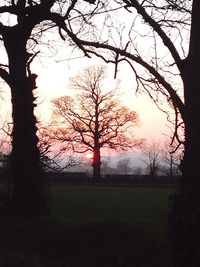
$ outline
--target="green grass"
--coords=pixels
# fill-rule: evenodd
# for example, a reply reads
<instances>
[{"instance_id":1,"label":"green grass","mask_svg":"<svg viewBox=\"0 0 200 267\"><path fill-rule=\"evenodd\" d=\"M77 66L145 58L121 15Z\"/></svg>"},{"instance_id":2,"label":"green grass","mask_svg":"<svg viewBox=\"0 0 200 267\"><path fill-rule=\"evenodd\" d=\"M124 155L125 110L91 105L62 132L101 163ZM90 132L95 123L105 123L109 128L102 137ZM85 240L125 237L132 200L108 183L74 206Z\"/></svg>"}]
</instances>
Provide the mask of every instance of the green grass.
<instances>
[{"instance_id":1,"label":"green grass","mask_svg":"<svg viewBox=\"0 0 200 267\"><path fill-rule=\"evenodd\" d=\"M15 221L10 220L1 224L0 239L0 267L22 266L33 267L125 267L152 267L170 267L170 262L169 251L166 240L166 223L168 208L168 197L172 189L163 188L123 186L102 186L80 185L56 185L51 187L50 196L52 215L47 218L40 218Z\"/></svg>"},{"instance_id":2,"label":"green grass","mask_svg":"<svg viewBox=\"0 0 200 267\"><path fill-rule=\"evenodd\" d=\"M98 222L108 222L118 224L126 224L141 227L155 226L155 230L159 232L162 237L165 233L165 228L168 209L168 197L172 190L167 188L137 187L101 186L86 186L82 185L78 186L68 185L60 185L52 187L52 197L53 201L52 206L53 213L56 219L62 223L79 224L79 225Z\"/></svg>"}]
</instances>

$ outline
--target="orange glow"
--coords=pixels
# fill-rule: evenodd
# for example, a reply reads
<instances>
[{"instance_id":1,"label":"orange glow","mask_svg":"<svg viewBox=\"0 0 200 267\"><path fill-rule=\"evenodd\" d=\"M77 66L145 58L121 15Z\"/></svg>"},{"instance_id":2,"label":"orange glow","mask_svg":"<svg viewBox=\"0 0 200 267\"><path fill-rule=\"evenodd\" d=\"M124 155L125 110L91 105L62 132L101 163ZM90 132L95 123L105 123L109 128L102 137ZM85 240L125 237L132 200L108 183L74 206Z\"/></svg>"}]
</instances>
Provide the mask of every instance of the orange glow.
<instances>
[{"instance_id":1,"label":"orange glow","mask_svg":"<svg viewBox=\"0 0 200 267\"><path fill-rule=\"evenodd\" d=\"M93 154L92 153L88 153L85 155L86 159L93 159Z\"/></svg>"}]
</instances>

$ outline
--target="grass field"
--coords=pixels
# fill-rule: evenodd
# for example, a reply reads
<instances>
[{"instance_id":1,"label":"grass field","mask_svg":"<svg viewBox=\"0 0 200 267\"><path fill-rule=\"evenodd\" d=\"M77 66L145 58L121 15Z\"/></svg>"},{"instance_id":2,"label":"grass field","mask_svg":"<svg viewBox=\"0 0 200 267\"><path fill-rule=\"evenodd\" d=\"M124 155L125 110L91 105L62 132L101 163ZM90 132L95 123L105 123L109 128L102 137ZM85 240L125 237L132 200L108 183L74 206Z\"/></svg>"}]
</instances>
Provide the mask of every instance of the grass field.
<instances>
[{"instance_id":1,"label":"grass field","mask_svg":"<svg viewBox=\"0 0 200 267\"><path fill-rule=\"evenodd\" d=\"M48 218L27 219L25 220L1 222L0 239L0 267L19 267L87 267L152 267L170 267L170 258L169 249L166 240L166 224L168 208L168 198L173 189L163 188L124 186L58 185L51 186L49 196L52 213Z\"/></svg>"}]
</instances>

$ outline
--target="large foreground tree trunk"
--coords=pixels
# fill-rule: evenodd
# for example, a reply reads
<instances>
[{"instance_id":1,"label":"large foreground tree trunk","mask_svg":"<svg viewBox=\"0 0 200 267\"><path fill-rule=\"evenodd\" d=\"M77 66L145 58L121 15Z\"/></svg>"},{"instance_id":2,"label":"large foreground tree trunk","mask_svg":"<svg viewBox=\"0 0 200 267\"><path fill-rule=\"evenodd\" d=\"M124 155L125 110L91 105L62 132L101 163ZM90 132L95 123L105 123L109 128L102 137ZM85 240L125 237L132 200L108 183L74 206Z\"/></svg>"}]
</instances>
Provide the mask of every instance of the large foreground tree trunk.
<instances>
[{"instance_id":1,"label":"large foreground tree trunk","mask_svg":"<svg viewBox=\"0 0 200 267\"><path fill-rule=\"evenodd\" d=\"M199 74L200 68L200 22L199 18L200 10L200 0L194 0L193 3L190 49L188 56L184 63L182 77L184 78L185 98L185 153L183 161L183 175L179 185L173 198L172 207L170 218L174 242L174 266L179 267L195 267L200 266L200 78Z\"/></svg>"},{"instance_id":2,"label":"large foreground tree trunk","mask_svg":"<svg viewBox=\"0 0 200 267\"><path fill-rule=\"evenodd\" d=\"M41 182L39 162L39 151L37 147L38 139L36 135L37 130L36 123L36 119L34 115L34 100L33 91L35 87L35 80L36 76L27 73L27 61L29 56L26 50L26 43L27 41L25 31L24 29L17 28L7 33L5 40L5 46L8 54L9 62L9 67L11 82L11 91L12 111L13 123L12 142L11 165L11 170L13 177L14 184L12 205L12 209L18 213L37 212L44 212L46 209L46 204L44 199L42 182Z\"/></svg>"},{"instance_id":3,"label":"large foreground tree trunk","mask_svg":"<svg viewBox=\"0 0 200 267\"><path fill-rule=\"evenodd\" d=\"M200 149L200 132L199 123L200 119L195 116L197 120L191 118L191 121L193 121L193 129L189 130L186 125L186 130L185 153L183 161L183 175L181 180L179 184L173 197L172 207L170 217L170 224L172 228L173 239L174 243L174 251L173 249L174 257L174 267L195 267L200 266L200 168L199 170L200 162L200 157L199 153Z\"/></svg>"}]
</instances>

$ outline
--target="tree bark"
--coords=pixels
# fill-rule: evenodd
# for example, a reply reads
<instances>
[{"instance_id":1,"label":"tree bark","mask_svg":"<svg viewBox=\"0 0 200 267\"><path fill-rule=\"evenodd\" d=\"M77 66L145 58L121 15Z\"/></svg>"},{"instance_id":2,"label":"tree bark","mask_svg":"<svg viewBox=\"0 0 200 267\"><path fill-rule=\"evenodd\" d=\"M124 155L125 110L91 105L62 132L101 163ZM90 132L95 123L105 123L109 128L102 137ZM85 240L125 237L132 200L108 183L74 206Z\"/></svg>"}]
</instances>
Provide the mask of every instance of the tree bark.
<instances>
[{"instance_id":1,"label":"tree bark","mask_svg":"<svg viewBox=\"0 0 200 267\"><path fill-rule=\"evenodd\" d=\"M42 183L40 175L39 157L40 155L37 146L38 139L36 134L37 130L36 123L36 118L34 115L34 100L33 91L35 88L35 82L36 76L27 73L27 61L29 56L26 50L27 37L28 35L25 30L18 27L8 30L4 39L9 61L9 69L11 81L11 90L12 112L13 124L12 139L11 170L14 184L12 204L11 208L17 213L33 213L44 212L47 208L44 197Z\"/></svg>"},{"instance_id":2,"label":"tree bark","mask_svg":"<svg viewBox=\"0 0 200 267\"><path fill-rule=\"evenodd\" d=\"M183 174L179 185L173 197L172 206L170 217L170 224L172 228L172 236L174 240L174 266L179 267L193 267L200 266L200 173L199 169L200 163L200 78L199 74L200 66L200 22L199 18L200 10L200 1L193 0L192 23L189 54L187 58L184 62L182 75L184 83L185 95L185 152L183 162Z\"/></svg>"},{"instance_id":3,"label":"tree bark","mask_svg":"<svg viewBox=\"0 0 200 267\"><path fill-rule=\"evenodd\" d=\"M99 180L101 177L101 156L100 151L99 136L99 106L98 97L96 98L94 98L95 108L95 123L94 138L94 142L93 159L93 178L97 180Z\"/></svg>"},{"instance_id":4,"label":"tree bark","mask_svg":"<svg viewBox=\"0 0 200 267\"><path fill-rule=\"evenodd\" d=\"M172 220L170 221L173 231L174 241L174 266L179 267L187 267L200 266L200 177L199 173L200 157L199 153L200 151L200 129L199 125L200 117L199 118L200 110L200 104L198 110L194 110L195 102L192 110L187 112L188 120L185 125L186 130L185 133L185 153L183 161L183 173L181 181L176 190L173 200L171 215Z\"/></svg>"},{"instance_id":5,"label":"tree bark","mask_svg":"<svg viewBox=\"0 0 200 267\"><path fill-rule=\"evenodd\" d=\"M97 180L101 178L101 170L100 165L101 167L101 162L100 149L95 149L93 153L93 178Z\"/></svg>"},{"instance_id":6,"label":"tree bark","mask_svg":"<svg viewBox=\"0 0 200 267\"><path fill-rule=\"evenodd\" d=\"M183 161L183 173L181 181L176 190L173 200L173 204L170 217L172 218L171 223L170 221L173 230L174 240L174 266L179 267L185 267L200 266L200 179L199 170L200 158L199 154L200 148L200 132L199 123L200 105L199 110L192 119L192 112L189 112L188 121L190 117L190 122L186 123L185 140L185 153Z\"/></svg>"}]
</instances>

